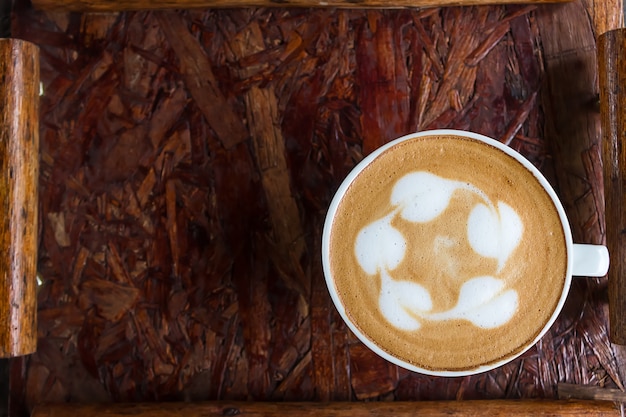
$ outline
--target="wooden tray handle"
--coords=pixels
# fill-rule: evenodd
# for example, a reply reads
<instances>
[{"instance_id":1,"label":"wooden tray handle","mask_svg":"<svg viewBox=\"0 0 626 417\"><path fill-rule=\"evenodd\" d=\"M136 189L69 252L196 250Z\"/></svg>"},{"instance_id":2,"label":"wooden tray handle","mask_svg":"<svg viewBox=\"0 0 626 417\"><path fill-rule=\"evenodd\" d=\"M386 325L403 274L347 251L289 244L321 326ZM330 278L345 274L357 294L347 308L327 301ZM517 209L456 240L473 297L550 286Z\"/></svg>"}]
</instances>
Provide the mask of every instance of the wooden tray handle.
<instances>
[{"instance_id":1,"label":"wooden tray handle","mask_svg":"<svg viewBox=\"0 0 626 417\"><path fill-rule=\"evenodd\" d=\"M608 276L610 341L615 344L626 345L626 29L615 29L600 35L598 42L598 55L600 98L600 107L602 130L602 151L605 200L606 239L611 261Z\"/></svg>"},{"instance_id":2,"label":"wooden tray handle","mask_svg":"<svg viewBox=\"0 0 626 417\"><path fill-rule=\"evenodd\" d=\"M388 8L421 7L499 4L544 3L553 3L564 2L572 0L119 0L115 1L95 0L32 0L32 4L35 8L60 10L108 12L134 10L207 8L234 7L321 7L358 8Z\"/></svg>"},{"instance_id":3,"label":"wooden tray handle","mask_svg":"<svg viewBox=\"0 0 626 417\"><path fill-rule=\"evenodd\" d=\"M388 416L407 417L412 416L429 417L454 415L495 417L502 416L579 416L583 417L620 416L620 409L615 403L603 401L533 400L482 400L478 401L438 401L416 402L369 402L303 403L237 402L174 403L137 404L79 404L45 405L36 407L31 414L32 417L93 417L105 415L109 417L130 417L134 416L147 417L214 417L233 416L248 417L255 416L276 417L293 416L308 417L315 416L354 417L358 416L377 417Z\"/></svg>"},{"instance_id":4,"label":"wooden tray handle","mask_svg":"<svg viewBox=\"0 0 626 417\"><path fill-rule=\"evenodd\" d=\"M35 44L15 39L0 39L0 167L2 174L0 178L0 357L12 357L35 352L37 336L36 315L36 275L38 223L37 219L39 150L38 113L39 88L39 49Z\"/></svg>"}]
</instances>

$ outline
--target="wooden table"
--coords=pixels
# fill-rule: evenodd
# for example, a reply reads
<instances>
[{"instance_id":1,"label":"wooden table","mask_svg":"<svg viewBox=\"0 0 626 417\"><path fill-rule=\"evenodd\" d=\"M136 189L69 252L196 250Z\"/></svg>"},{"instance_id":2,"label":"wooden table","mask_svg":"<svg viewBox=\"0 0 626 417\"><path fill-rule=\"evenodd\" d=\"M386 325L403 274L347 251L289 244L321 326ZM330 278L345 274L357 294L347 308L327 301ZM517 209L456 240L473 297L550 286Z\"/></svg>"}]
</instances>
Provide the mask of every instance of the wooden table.
<instances>
[{"instance_id":1,"label":"wooden table","mask_svg":"<svg viewBox=\"0 0 626 417\"><path fill-rule=\"evenodd\" d=\"M562 196L578 242L600 243L604 239L603 200L599 161L595 39L598 34L622 24L621 1L576 1L569 4L408 10L255 9L99 14L46 13L22 9L14 21L14 35L40 44L45 95L41 107L41 237L39 266L44 282L39 294L39 352L11 362L11 409L22 416L43 402L132 402L234 400L330 402L365 400L388 401L558 398L557 382L624 389L626 356L607 339L606 280L578 281L563 313L551 332L522 358L498 370L478 376L449 379L432 378L406 372L376 357L349 333L330 303L319 266L319 231L331 193L357 160L389 139L417 129L448 126L474 130L501 139L530 157L548 176Z\"/></svg>"}]
</instances>

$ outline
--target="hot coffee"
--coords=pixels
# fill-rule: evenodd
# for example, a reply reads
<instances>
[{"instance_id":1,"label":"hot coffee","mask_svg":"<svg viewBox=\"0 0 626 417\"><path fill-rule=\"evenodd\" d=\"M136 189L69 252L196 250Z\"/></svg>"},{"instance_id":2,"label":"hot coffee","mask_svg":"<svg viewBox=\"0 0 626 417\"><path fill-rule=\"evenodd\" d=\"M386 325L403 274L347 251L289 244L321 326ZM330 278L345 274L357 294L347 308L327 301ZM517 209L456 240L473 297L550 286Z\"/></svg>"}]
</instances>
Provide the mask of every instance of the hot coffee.
<instances>
[{"instance_id":1,"label":"hot coffee","mask_svg":"<svg viewBox=\"0 0 626 417\"><path fill-rule=\"evenodd\" d=\"M389 355L422 369L434 371L464 371L495 363L517 354L532 343L548 323L557 307L567 281L567 244L560 217L553 201L531 171L511 156L485 142L451 134L410 138L399 143L381 153L353 179L339 202L328 233L328 265L334 287L348 318L368 339Z\"/></svg>"}]
</instances>

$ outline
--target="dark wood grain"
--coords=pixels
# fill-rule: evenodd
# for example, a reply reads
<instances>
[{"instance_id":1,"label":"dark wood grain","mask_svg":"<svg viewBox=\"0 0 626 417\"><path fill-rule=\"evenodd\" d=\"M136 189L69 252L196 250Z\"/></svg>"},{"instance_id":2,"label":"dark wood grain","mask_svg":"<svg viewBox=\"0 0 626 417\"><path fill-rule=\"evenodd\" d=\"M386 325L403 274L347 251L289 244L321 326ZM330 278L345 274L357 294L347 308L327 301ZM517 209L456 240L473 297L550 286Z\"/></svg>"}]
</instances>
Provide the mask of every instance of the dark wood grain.
<instances>
[{"instance_id":1,"label":"dark wood grain","mask_svg":"<svg viewBox=\"0 0 626 417\"><path fill-rule=\"evenodd\" d=\"M581 2L573 2L560 6L541 6L537 12L537 22L541 32L546 76L544 80L542 96L546 117L545 136L550 144L555 166L554 184L568 216L574 240L579 243L589 243L602 244L606 242L606 227L604 205L605 193L599 161L601 160L601 123L598 111L598 80L595 27L589 15L591 11ZM596 356L621 389L623 372L615 359L618 352L608 339L609 311L606 300L606 295L609 278L575 280L568 296L568 301L561 316L561 322L564 327L575 328L594 351ZM598 15L595 24L604 27L615 24L619 16L616 12L615 20L607 20ZM559 340L544 345L555 344L546 351L558 347ZM548 355L546 364L554 363ZM600 13L602 6L598 4L596 12ZM552 368L552 372L555 376L558 369Z\"/></svg>"},{"instance_id":2,"label":"dark wood grain","mask_svg":"<svg viewBox=\"0 0 626 417\"><path fill-rule=\"evenodd\" d=\"M562 383L558 383L558 395L560 399L595 400L609 401L621 403L626 402L626 394L624 391L617 389L602 388L597 386L590 386Z\"/></svg>"},{"instance_id":3,"label":"dark wood grain","mask_svg":"<svg viewBox=\"0 0 626 417\"><path fill-rule=\"evenodd\" d=\"M602 34L598 40L598 58L600 89L600 105L602 125L602 150L605 196L607 234L607 244L612 260L609 271L609 292L610 338L612 342L621 345L626 345L626 261L626 190L626 92L624 88L626 81L626 29L616 29Z\"/></svg>"},{"instance_id":4,"label":"dark wood grain","mask_svg":"<svg viewBox=\"0 0 626 417\"><path fill-rule=\"evenodd\" d=\"M241 400L286 401L403 401L555 398L557 381L621 388L618 365L609 348L601 292L594 286L577 289L562 318L539 344L521 358L492 372L453 380L415 374L389 364L365 349L344 325L327 292L320 260L321 225L334 190L366 152L398 135L437 126L468 129L507 141L549 175L554 160L543 130L545 63L542 46L549 36L558 57L560 33L539 31L537 21L544 7L554 11L554 20L568 19L567 5L469 7L387 10L268 8L213 9L103 14L52 12L29 9L15 14L13 35L35 41L42 49L42 79L46 88L41 107L41 175L42 236L39 248L39 347L35 354L13 362L11 377L12 415L29 415L33 407L47 403L83 403ZM391 118L386 107L398 99L404 114ZM593 172L597 159L586 158Z\"/></svg>"},{"instance_id":5,"label":"dark wood grain","mask_svg":"<svg viewBox=\"0 0 626 417\"><path fill-rule=\"evenodd\" d=\"M460 414L467 417L482 416L540 416L587 417L620 416L619 408L613 402L589 401L542 401L486 400L482 401L397 402L390 403L380 402L367 402L349 403L345 402L325 403L255 403L227 402L186 404L128 404L106 405L55 405L38 407L32 412L31 417L64 417L69 416L88 417L105 415L109 417L149 416L158 417L172 416L179 417L221 417L225 416L260 417L281 417L287 415L296 415L304 417L315 416L352 417L382 417L391 415L401 417L418 416L427 417L446 416Z\"/></svg>"},{"instance_id":6,"label":"dark wood grain","mask_svg":"<svg viewBox=\"0 0 626 417\"><path fill-rule=\"evenodd\" d=\"M596 70L596 48L593 28L582 3L571 3L561 7L548 7L540 8L537 13L537 22L541 31L546 75L542 92L546 115L545 134L552 148L556 169L556 187L571 224L574 241L578 243L588 243L601 244L604 240L604 224L603 213L597 209L603 205L602 186L585 167L584 158L587 153L599 152L600 134L600 122L594 103L597 99Z\"/></svg>"},{"instance_id":7,"label":"dark wood grain","mask_svg":"<svg viewBox=\"0 0 626 417\"><path fill-rule=\"evenodd\" d=\"M187 30L183 21L176 14L165 13L156 15L165 35L175 51L179 61L180 69L190 93L196 101L211 127L222 140L225 148L231 148L246 140L249 136L243 123L232 109L232 104L226 100L215 77L210 63L198 41Z\"/></svg>"},{"instance_id":8,"label":"dark wood grain","mask_svg":"<svg viewBox=\"0 0 626 417\"><path fill-rule=\"evenodd\" d=\"M571 0L178 0L127 0L112 2L100 0L32 0L33 7L44 9L55 10L90 11L121 11L136 10L196 8L217 7L313 7L376 8L423 7L444 6L504 4L535 3L557 3Z\"/></svg>"},{"instance_id":9,"label":"dark wood grain","mask_svg":"<svg viewBox=\"0 0 626 417\"><path fill-rule=\"evenodd\" d=\"M36 298L37 232L39 156L38 106L39 90L39 52L37 46L28 42L10 39L1 39L0 44L0 167L1 173L0 182L0 356L9 357L32 353L36 348L37 335Z\"/></svg>"}]
</instances>

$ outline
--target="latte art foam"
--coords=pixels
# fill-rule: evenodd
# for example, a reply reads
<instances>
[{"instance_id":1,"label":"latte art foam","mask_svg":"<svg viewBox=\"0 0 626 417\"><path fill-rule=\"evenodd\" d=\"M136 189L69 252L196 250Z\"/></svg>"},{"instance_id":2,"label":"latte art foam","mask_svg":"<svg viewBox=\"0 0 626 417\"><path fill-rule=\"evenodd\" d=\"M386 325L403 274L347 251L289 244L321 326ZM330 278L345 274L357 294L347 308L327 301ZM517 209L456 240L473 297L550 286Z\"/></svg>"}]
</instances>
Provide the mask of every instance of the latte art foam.
<instances>
[{"instance_id":1,"label":"latte art foam","mask_svg":"<svg viewBox=\"0 0 626 417\"><path fill-rule=\"evenodd\" d=\"M522 350L537 337L558 304L566 278L567 265L565 239L558 213L550 197L527 169L512 157L485 143L467 138L448 135L408 139L384 151L353 180L339 203L330 231L329 248L329 265L336 291L350 320L365 336L390 355L426 370L463 371L497 362Z\"/></svg>"},{"instance_id":2,"label":"latte art foam","mask_svg":"<svg viewBox=\"0 0 626 417\"><path fill-rule=\"evenodd\" d=\"M370 275L380 275L381 283L379 309L385 319L391 324L402 330L418 330L422 319L435 321L463 319L481 328L499 327L509 321L518 309L518 291L506 287L505 281L492 276L472 277L463 283L457 275L454 280L460 284L458 302L451 310L432 312L433 304L429 291L417 282L393 278L393 271L402 261L406 255L407 243L402 233L391 224L394 217L399 216L412 223L426 223L434 220L446 210L454 193L459 192L474 193L482 199L483 203L477 203L471 211L467 223L467 236L471 247L478 256L498 259L498 271L502 269L509 256L521 241L523 230L523 225L519 216L512 207L500 201L495 206L483 191L468 183L449 180L424 171L408 173L399 179L393 187L390 202L394 210L382 218L375 220L360 230L355 240L355 253L359 266ZM454 241L444 236L437 236L434 244L454 245Z\"/></svg>"}]
</instances>

